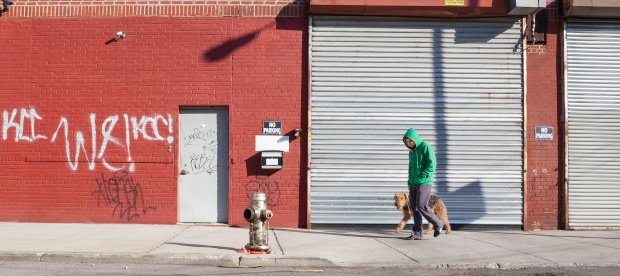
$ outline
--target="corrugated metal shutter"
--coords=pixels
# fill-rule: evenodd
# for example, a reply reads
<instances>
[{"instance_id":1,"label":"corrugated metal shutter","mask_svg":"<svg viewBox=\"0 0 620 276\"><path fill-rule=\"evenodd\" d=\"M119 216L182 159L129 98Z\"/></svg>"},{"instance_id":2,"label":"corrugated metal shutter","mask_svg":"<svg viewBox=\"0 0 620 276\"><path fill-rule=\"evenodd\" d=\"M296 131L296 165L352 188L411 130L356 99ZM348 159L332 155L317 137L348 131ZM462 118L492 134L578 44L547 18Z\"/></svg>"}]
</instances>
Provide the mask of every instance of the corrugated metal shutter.
<instances>
[{"instance_id":1,"label":"corrugated metal shutter","mask_svg":"<svg viewBox=\"0 0 620 276\"><path fill-rule=\"evenodd\" d=\"M311 30L311 224L396 224L403 215L393 207L393 194L407 191L408 152L401 139L408 128L414 127L423 139L434 147L438 162L433 189L446 203L451 224L468 224L522 225L523 205L523 101L521 24L513 19L444 20L358 17L312 17Z\"/></svg>"},{"instance_id":2,"label":"corrugated metal shutter","mask_svg":"<svg viewBox=\"0 0 620 276\"><path fill-rule=\"evenodd\" d=\"M620 227L620 51L620 21L594 21L572 20L567 23L566 37L567 67L568 154L568 188L569 210L569 227L576 228L601 227Z\"/></svg>"}]
</instances>

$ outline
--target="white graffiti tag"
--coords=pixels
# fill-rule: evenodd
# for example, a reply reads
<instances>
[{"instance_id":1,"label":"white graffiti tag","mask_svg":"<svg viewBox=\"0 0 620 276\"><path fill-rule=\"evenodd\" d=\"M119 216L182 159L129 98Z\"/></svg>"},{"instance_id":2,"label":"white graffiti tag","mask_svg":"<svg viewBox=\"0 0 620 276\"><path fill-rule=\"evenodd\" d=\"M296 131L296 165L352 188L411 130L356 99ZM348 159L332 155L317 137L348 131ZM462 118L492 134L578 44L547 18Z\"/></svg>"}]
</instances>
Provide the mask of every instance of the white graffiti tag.
<instances>
[{"instance_id":1,"label":"white graffiti tag","mask_svg":"<svg viewBox=\"0 0 620 276\"><path fill-rule=\"evenodd\" d=\"M47 137L40 135L35 135L35 120L40 120L42 119L37 113L33 107L28 111L24 108L22 108L21 111L19 124L14 122L17 111L17 109L13 109L10 118L6 109L3 113L3 140L7 140L8 136L8 130L11 128L15 128L15 142L18 142L20 140L26 140L31 142L38 139L47 139ZM24 136L24 122L26 118L30 119L31 136Z\"/></svg>"},{"instance_id":2,"label":"white graffiti tag","mask_svg":"<svg viewBox=\"0 0 620 276\"><path fill-rule=\"evenodd\" d=\"M121 170L134 171L135 167L131 153L131 137L135 140L160 141L174 142L172 116L168 113L167 118L162 115L133 117L123 113L125 129L125 137L124 141L112 135L113 131L121 117L117 115L107 117L101 125L101 134L103 138L98 145L96 114L90 114L90 126L91 146L90 157L86 149L87 145L84 134L80 131L75 132L75 151L72 155L69 121L65 117L61 117L57 128L50 141L54 143L64 133L66 158L70 168L75 172L78 168L81 152L83 152L89 169L94 170L96 165L96 161L100 161L106 168L112 171L117 171ZM46 140L47 136L37 134L35 130L35 121L44 119L32 108L28 109L22 108L18 123L16 119L18 109L13 109L10 115L7 110L3 110L3 123L2 127L3 141L9 139L9 133L13 128L15 132L15 142L23 141L34 142L39 139ZM105 152L110 144L120 147L127 153L127 161L129 168L112 166L105 160ZM167 127L169 135L165 139L161 134L159 128L161 122ZM26 119L30 121L30 134L24 134L24 127Z\"/></svg>"}]
</instances>

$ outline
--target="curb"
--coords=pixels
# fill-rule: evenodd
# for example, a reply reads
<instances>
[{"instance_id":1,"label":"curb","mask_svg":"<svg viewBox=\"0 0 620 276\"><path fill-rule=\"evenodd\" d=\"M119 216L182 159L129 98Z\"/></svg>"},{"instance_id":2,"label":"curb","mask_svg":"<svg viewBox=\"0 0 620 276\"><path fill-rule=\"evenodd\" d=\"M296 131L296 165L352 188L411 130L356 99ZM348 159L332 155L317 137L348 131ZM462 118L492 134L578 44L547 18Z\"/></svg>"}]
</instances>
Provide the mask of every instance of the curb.
<instances>
[{"instance_id":1,"label":"curb","mask_svg":"<svg viewBox=\"0 0 620 276\"><path fill-rule=\"evenodd\" d=\"M217 266L255 266L278 267L304 266L313 267L338 267L334 263L327 259L321 258L291 258L267 257L263 256L257 257L218 255L214 256L197 254L111 254L89 253L30 253L0 252L0 262L61 262L84 263L111 263L134 264L153 264L176 265Z\"/></svg>"},{"instance_id":2,"label":"curb","mask_svg":"<svg viewBox=\"0 0 620 276\"><path fill-rule=\"evenodd\" d=\"M298 266L311 267L321 267L325 268L334 267L340 267L328 259L322 258L311 257L299 258L278 258L260 257L256 258L248 257L242 257L241 256L239 266L250 266L261 265L271 267L294 267Z\"/></svg>"},{"instance_id":3,"label":"curb","mask_svg":"<svg viewBox=\"0 0 620 276\"><path fill-rule=\"evenodd\" d=\"M327 268L350 267L345 264L337 264L330 259L315 257L285 257L253 256L213 255L189 254L121 254L81 253L34 253L0 252L0 262L58 262L81 263L102 263L180 265L242 267L260 266L269 267L308 267ZM493 269L508 270L530 268L560 267L620 267L620 263L472 263L470 264L423 264L401 265L377 264L355 265L356 267L379 268L391 268L395 267L408 268L447 269Z\"/></svg>"}]
</instances>

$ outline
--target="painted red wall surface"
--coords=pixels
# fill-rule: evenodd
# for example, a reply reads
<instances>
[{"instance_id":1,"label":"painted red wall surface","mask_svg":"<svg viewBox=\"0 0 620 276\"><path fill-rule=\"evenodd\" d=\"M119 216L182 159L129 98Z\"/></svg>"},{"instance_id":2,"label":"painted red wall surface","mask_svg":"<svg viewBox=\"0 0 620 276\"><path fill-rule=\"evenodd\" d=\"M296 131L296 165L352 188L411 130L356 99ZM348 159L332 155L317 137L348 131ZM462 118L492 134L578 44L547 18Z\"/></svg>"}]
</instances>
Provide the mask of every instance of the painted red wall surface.
<instances>
[{"instance_id":1,"label":"painted red wall surface","mask_svg":"<svg viewBox=\"0 0 620 276\"><path fill-rule=\"evenodd\" d=\"M307 128L307 18L245 17L139 17L35 18L3 17L0 21L0 102L3 138L0 142L0 221L176 224L177 210L179 108L193 106L219 106L229 108L229 226L248 226L242 215L249 202L249 195L259 187L268 188L267 195L273 203L269 208L275 213L270 225L284 227L304 227L306 222L306 137L295 138L289 131ZM262 172L254 141L255 135L261 135L262 120L281 120L286 134L291 136L290 152L285 153L284 170ZM117 31L127 32L127 39L118 40Z\"/></svg>"}]
</instances>

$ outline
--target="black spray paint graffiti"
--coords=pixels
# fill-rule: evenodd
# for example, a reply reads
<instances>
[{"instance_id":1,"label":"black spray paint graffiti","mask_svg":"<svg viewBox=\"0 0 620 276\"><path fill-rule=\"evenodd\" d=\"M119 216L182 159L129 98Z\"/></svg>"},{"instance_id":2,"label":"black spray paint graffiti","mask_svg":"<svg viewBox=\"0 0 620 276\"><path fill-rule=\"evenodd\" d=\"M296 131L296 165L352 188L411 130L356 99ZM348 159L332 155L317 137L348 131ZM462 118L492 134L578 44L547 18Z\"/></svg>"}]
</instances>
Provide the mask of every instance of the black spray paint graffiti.
<instances>
[{"instance_id":1,"label":"black spray paint graffiti","mask_svg":"<svg viewBox=\"0 0 620 276\"><path fill-rule=\"evenodd\" d=\"M185 146L192 145L193 142L197 140L201 140L207 142L207 139L210 139L216 134L214 130L201 130L195 129L194 132L186 137L184 137L184 141L186 141L186 142Z\"/></svg>"},{"instance_id":2,"label":"black spray paint graffiti","mask_svg":"<svg viewBox=\"0 0 620 276\"><path fill-rule=\"evenodd\" d=\"M213 164L214 159L215 160L214 156L208 153L193 153L190 158L190 162L191 168L194 174L205 172L211 175L216 172L217 166Z\"/></svg>"},{"instance_id":3,"label":"black spray paint graffiti","mask_svg":"<svg viewBox=\"0 0 620 276\"><path fill-rule=\"evenodd\" d=\"M250 180L246 185L246 196L251 200L251 194L257 191L257 190L266 194L267 203L268 206L276 206L279 204L280 196L281 192L280 191L278 182L274 180L273 182L268 180L268 176L257 173L254 180Z\"/></svg>"},{"instance_id":4,"label":"black spray paint graffiti","mask_svg":"<svg viewBox=\"0 0 620 276\"><path fill-rule=\"evenodd\" d=\"M189 159L191 172L194 174L204 173L205 172L211 175L217 172L217 156L223 157L223 153L217 140L217 133L213 130L201 130L196 128L193 133L183 138L185 142L184 147L189 147L189 152L192 152Z\"/></svg>"},{"instance_id":5,"label":"black spray paint graffiti","mask_svg":"<svg viewBox=\"0 0 620 276\"><path fill-rule=\"evenodd\" d=\"M97 190L92 194L97 196L99 207L102 202L107 206L114 206L113 214L117 214L117 209L121 219L126 218L128 222L141 215L139 214L145 214L150 210L156 210L156 207L146 206L145 204L141 186L140 184L134 181L133 177L129 177L129 173L124 170L119 170L113 174L113 178L106 178L102 172L101 175L101 179L96 178Z\"/></svg>"}]
</instances>

